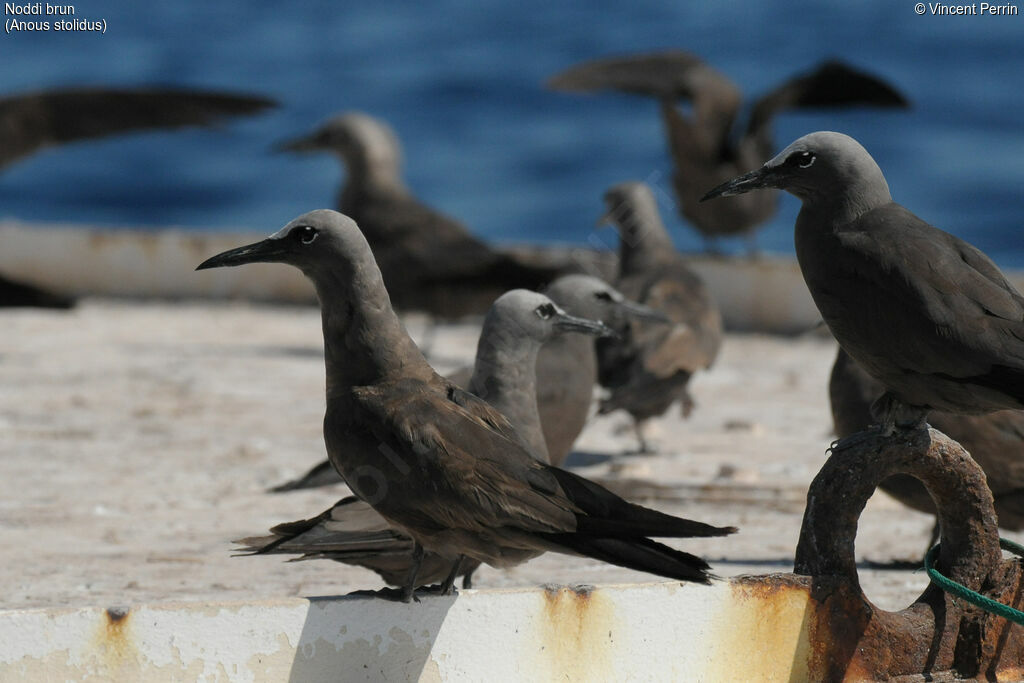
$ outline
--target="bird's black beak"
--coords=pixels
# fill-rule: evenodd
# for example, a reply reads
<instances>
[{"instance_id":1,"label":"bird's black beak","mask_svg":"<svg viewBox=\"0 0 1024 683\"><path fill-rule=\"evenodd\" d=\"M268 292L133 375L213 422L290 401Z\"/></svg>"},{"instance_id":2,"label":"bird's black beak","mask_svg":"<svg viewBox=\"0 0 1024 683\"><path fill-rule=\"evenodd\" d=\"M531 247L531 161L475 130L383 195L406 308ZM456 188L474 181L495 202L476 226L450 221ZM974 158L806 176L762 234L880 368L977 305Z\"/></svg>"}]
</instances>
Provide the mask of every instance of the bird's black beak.
<instances>
[{"instance_id":1,"label":"bird's black beak","mask_svg":"<svg viewBox=\"0 0 1024 683\"><path fill-rule=\"evenodd\" d=\"M755 189L775 187L777 170L767 166L763 166L757 169L726 182L707 192L700 200L702 202L713 198L739 195Z\"/></svg>"},{"instance_id":2,"label":"bird's black beak","mask_svg":"<svg viewBox=\"0 0 1024 683\"><path fill-rule=\"evenodd\" d=\"M662 312L648 306L629 300L622 300L619 304L627 316L638 319L664 323L667 324L673 322L670 318Z\"/></svg>"},{"instance_id":3,"label":"bird's black beak","mask_svg":"<svg viewBox=\"0 0 1024 683\"><path fill-rule=\"evenodd\" d=\"M573 316L560 312L555 314L553 321L553 326L557 329L564 332L574 332L594 336L603 337L614 336L615 332L601 322Z\"/></svg>"},{"instance_id":4,"label":"bird's black beak","mask_svg":"<svg viewBox=\"0 0 1024 683\"><path fill-rule=\"evenodd\" d=\"M269 239L263 241L229 250L216 255L202 262L195 270L200 270L224 267L233 267L249 263L266 262L280 262L286 251L284 241L279 239Z\"/></svg>"}]
</instances>

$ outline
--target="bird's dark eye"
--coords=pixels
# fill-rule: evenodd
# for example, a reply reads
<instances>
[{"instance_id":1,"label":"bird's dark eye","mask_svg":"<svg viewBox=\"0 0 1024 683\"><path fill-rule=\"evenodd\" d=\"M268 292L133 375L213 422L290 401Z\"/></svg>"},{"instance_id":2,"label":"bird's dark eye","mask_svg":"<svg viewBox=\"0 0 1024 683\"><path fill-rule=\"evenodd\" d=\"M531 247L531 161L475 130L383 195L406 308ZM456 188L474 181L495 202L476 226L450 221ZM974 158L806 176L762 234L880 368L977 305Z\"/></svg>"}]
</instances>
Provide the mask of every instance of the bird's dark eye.
<instances>
[{"instance_id":1,"label":"bird's dark eye","mask_svg":"<svg viewBox=\"0 0 1024 683\"><path fill-rule=\"evenodd\" d=\"M318 232L316 229L310 226L301 226L292 231L291 236L305 245L309 245L316 239Z\"/></svg>"},{"instance_id":2,"label":"bird's dark eye","mask_svg":"<svg viewBox=\"0 0 1024 683\"><path fill-rule=\"evenodd\" d=\"M546 320L552 317L556 313L555 308L553 304L543 304L535 309L535 312L541 319Z\"/></svg>"},{"instance_id":3,"label":"bird's dark eye","mask_svg":"<svg viewBox=\"0 0 1024 683\"><path fill-rule=\"evenodd\" d=\"M595 292L594 296L599 300L605 302L609 302L614 301L610 293L606 291Z\"/></svg>"},{"instance_id":4,"label":"bird's dark eye","mask_svg":"<svg viewBox=\"0 0 1024 683\"><path fill-rule=\"evenodd\" d=\"M785 164L791 166L796 166L800 168L809 168L814 162L816 158L814 154L807 151L795 152L788 157Z\"/></svg>"}]
</instances>

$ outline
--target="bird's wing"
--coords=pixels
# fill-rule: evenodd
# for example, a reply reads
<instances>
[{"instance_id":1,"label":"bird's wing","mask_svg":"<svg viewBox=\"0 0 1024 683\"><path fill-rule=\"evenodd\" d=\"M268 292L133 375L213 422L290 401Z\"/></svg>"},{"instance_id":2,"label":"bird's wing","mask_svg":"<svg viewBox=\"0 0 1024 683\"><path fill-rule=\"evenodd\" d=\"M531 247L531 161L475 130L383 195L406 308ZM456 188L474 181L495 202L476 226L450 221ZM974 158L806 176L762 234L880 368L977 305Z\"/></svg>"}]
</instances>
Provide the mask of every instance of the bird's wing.
<instances>
[{"instance_id":1,"label":"bird's wing","mask_svg":"<svg viewBox=\"0 0 1024 683\"><path fill-rule=\"evenodd\" d=\"M575 92L590 92L604 90L612 90L662 98L695 97L698 89L710 87L725 88L738 92L729 79L709 66L697 56L684 51L674 50L646 54L601 58L580 63L557 74L549 79L546 84L551 89Z\"/></svg>"},{"instance_id":2,"label":"bird's wing","mask_svg":"<svg viewBox=\"0 0 1024 683\"><path fill-rule=\"evenodd\" d=\"M647 321L632 320L633 335L644 348L643 368L657 377L666 377L681 371L692 373L711 366L716 356L721 342L721 322L717 311L710 303L702 284L689 272L686 277L663 277L652 283L644 297L644 304L664 313L676 323L672 325L661 325Z\"/></svg>"},{"instance_id":3,"label":"bird's wing","mask_svg":"<svg viewBox=\"0 0 1024 683\"><path fill-rule=\"evenodd\" d=\"M447 396L414 379L353 388L353 402L362 425L380 442L408 459L409 475L388 483L389 493L375 508L407 528L480 530L507 527L525 531L550 532L575 530L576 510L546 466L532 458L527 450L491 425L506 422L499 412L476 405L484 402L460 390L449 391Z\"/></svg>"},{"instance_id":4,"label":"bird's wing","mask_svg":"<svg viewBox=\"0 0 1024 683\"><path fill-rule=\"evenodd\" d=\"M0 98L0 168L5 166L44 147L80 139L96 138L136 130L210 124L224 117L255 113L276 105L274 101L263 97L182 89L128 89L85 88L39 92Z\"/></svg>"},{"instance_id":5,"label":"bird's wing","mask_svg":"<svg viewBox=\"0 0 1024 683\"><path fill-rule=\"evenodd\" d=\"M992 372L995 366L1010 368L1018 374L1024 370L1024 300L986 255L962 240L933 227L896 203L872 210L835 234L846 251L861 258L832 260L836 278L851 277L862 285L860 315L878 317L861 323L877 327L885 324L893 335L905 327L909 338L889 349L899 363L918 372L950 375L949 367L960 368L955 376L976 378ZM942 343L936 342L936 335L913 334L925 324L937 329ZM901 306L873 306L871 297L901 301Z\"/></svg>"},{"instance_id":6,"label":"bird's wing","mask_svg":"<svg viewBox=\"0 0 1024 683\"><path fill-rule=\"evenodd\" d=\"M409 287L420 284L486 288L489 292L497 288L503 291L516 287L539 288L561 273L562 267L557 265L547 266L495 250L471 233L461 222L426 205L412 197L390 197L364 202L351 214L363 230L387 279L410 279Z\"/></svg>"},{"instance_id":7,"label":"bird's wing","mask_svg":"<svg viewBox=\"0 0 1024 683\"><path fill-rule=\"evenodd\" d=\"M755 133L768 124L777 113L787 109L853 106L857 105L904 108L909 106L909 102L902 93L880 78L836 60L829 60L818 65L814 70L789 79L757 100L753 107L748 125L748 134Z\"/></svg>"},{"instance_id":8,"label":"bird's wing","mask_svg":"<svg viewBox=\"0 0 1024 683\"><path fill-rule=\"evenodd\" d=\"M463 408L471 419L488 428L498 432L504 437L530 450L525 440L516 430L507 417L484 400L454 384L448 381L446 386L448 400Z\"/></svg>"},{"instance_id":9,"label":"bird's wing","mask_svg":"<svg viewBox=\"0 0 1024 683\"><path fill-rule=\"evenodd\" d=\"M275 525L270 531L270 536L241 539L236 542L245 546L242 550L255 554L278 553L291 553L314 554L328 552L364 552L403 551L407 553L411 550L410 540L391 528L386 521L367 504L351 496L339 501L328 510L313 518Z\"/></svg>"}]
</instances>

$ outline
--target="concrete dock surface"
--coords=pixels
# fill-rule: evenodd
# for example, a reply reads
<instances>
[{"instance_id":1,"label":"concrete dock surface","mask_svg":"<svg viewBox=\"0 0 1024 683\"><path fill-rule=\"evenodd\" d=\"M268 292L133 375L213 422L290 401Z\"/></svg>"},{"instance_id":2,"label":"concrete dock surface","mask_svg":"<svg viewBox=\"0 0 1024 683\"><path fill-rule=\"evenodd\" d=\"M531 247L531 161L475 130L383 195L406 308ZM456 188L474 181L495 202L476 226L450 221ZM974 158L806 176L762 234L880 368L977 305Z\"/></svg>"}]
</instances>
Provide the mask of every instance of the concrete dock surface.
<instances>
[{"instance_id":1,"label":"concrete dock surface","mask_svg":"<svg viewBox=\"0 0 1024 683\"><path fill-rule=\"evenodd\" d=\"M327 561L285 562L281 556L233 557L231 540L262 533L273 524L316 515L348 492L343 486L271 496L265 489L299 474L323 458L324 373L319 313L314 307L214 302L150 302L95 298L68 312L0 309L0 526L2 609L128 605L169 601L257 600L282 597L327 596L380 587L380 579L368 571ZM636 445L625 414L615 414L590 421L568 466L635 500L667 512L741 529L735 537L679 541L678 546L708 558L719 576L791 571L807 486L820 467L832 437L826 385L836 346L831 339L811 334L794 337L730 333L715 366L692 382L697 407L688 421L674 411L651 423L656 455L624 455ZM883 609L899 609L912 602L928 582L924 572L878 568L874 565L922 558L932 521L878 491L861 518L857 549L864 592ZM561 584L651 583L661 579L579 558L549 554L508 572L481 567L474 580L479 589ZM440 325L428 358L442 372L470 362L476 346L476 322ZM416 315L405 320L410 332L419 339L429 321ZM1024 534L1003 534L1021 542Z\"/></svg>"}]
</instances>

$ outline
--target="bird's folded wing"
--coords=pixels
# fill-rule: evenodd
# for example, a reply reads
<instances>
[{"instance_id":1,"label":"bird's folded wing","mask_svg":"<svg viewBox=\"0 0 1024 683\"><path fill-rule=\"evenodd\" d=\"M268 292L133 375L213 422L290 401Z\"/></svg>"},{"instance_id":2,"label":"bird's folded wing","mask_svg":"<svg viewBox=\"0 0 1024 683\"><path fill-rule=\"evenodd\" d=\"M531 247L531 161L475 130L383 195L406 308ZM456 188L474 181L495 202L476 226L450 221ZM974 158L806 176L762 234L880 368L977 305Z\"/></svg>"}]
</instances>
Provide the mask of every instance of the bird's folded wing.
<instances>
[{"instance_id":1,"label":"bird's folded wing","mask_svg":"<svg viewBox=\"0 0 1024 683\"><path fill-rule=\"evenodd\" d=\"M386 520L364 502L351 496L341 500L325 512L312 518L277 525L271 529L271 536L243 538L236 542L245 546L242 550L258 554L269 553L297 553L312 554L330 552L356 553L360 552L403 551L407 553L411 550L411 541L390 527Z\"/></svg>"},{"instance_id":2,"label":"bird's folded wing","mask_svg":"<svg viewBox=\"0 0 1024 683\"><path fill-rule=\"evenodd\" d=\"M474 415L457 402L415 380L398 381L353 389L353 400L362 423L379 441L408 459L410 474L388 482L388 496L374 507L400 524L409 528L483 530L502 526L527 531L574 531L576 510L546 467L532 458L527 450L490 425L493 416ZM449 392L449 396L473 403L480 400L462 392Z\"/></svg>"},{"instance_id":3,"label":"bird's folded wing","mask_svg":"<svg viewBox=\"0 0 1024 683\"><path fill-rule=\"evenodd\" d=\"M644 297L645 304L668 315L676 324L671 326L638 320L631 321L631 337L640 348L644 370L659 378L668 377L680 371L691 373L710 366L716 357L721 339L721 325L717 314L708 301L699 280L693 279L659 279L649 288Z\"/></svg>"},{"instance_id":4,"label":"bird's folded wing","mask_svg":"<svg viewBox=\"0 0 1024 683\"><path fill-rule=\"evenodd\" d=\"M899 355L898 361L917 371L949 374L949 367L958 367L957 378L988 374L996 366L1024 370L1024 299L985 255L967 243L930 225L896 203L869 212L836 234L845 251L863 257L835 264L837 278L853 273L859 282L872 285L872 291L861 291L867 305L859 307L862 313L883 316L890 314L891 320L874 320L874 325L891 325L890 330L894 335L914 316L923 316L922 324L932 325L940 334L912 334L902 344L892 344L891 353ZM870 306L871 297L901 300L902 306Z\"/></svg>"},{"instance_id":5,"label":"bird's folded wing","mask_svg":"<svg viewBox=\"0 0 1024 683\"><path fill-rule=\"evenodd\" d=\"M482 399L450 381L447 390L448 400L463 408L466 412L468 417L489 428L496 431L506 438L529 450L529 447L524 438L516 430L509 420L499 411Z\"/></svg>"}]
</instances>

